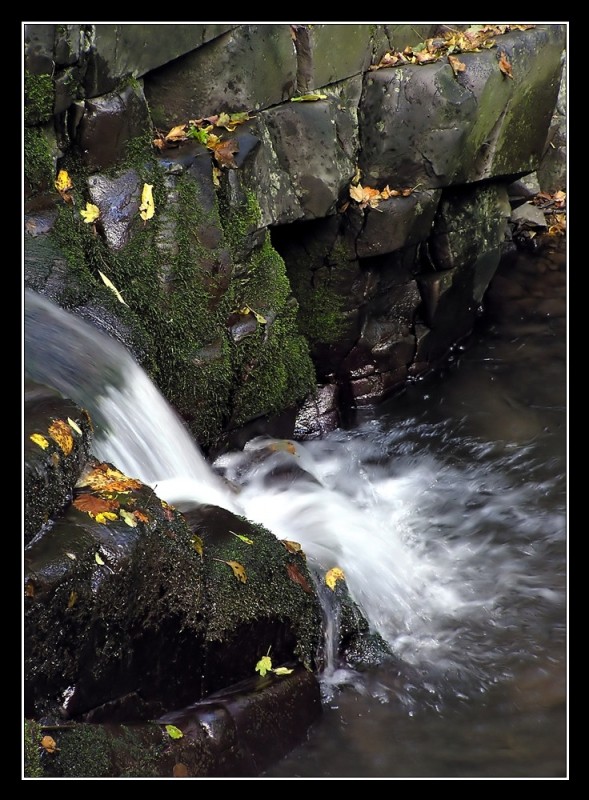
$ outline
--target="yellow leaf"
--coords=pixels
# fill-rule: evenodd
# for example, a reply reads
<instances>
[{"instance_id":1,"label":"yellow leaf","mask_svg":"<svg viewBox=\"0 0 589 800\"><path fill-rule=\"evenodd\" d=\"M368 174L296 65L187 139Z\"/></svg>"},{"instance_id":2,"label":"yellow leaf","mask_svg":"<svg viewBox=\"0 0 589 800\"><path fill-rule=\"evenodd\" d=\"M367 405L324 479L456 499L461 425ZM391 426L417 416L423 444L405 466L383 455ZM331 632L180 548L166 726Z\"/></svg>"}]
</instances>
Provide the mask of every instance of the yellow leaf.
<instances>
[{"instance_id":1,"label":"yellow leaf","mask_svg":"<svg viewBox=\"0 0 589 800\"><path fill-rule=\"evenodd\" d=\"M215 558L215 560L228 565L232 570L236 578L242 583L246 583L247 579L245 568L239 562L233 561L227 561L220 559Z\"/></svg>"},{"instance_id":2,"label":"yellow leaf","mask_svg":"<svg viewBox=\"0 0 589 800\"><path fill-rule=\"evenodd\" d=\"M129 526L133 528L137 526L137 520L133 513L131 513L123 509L121 509L119 513L124 522Z\"/></svg>"},{"instance_id":3,"label":"yellow leaf","mask_svg":"<svg viewBox=\"0 0 589 800\"><path fill-rule=\"evenodd\" d=\"M195 534L190 540L193 547L196 551L202 558L203 554L203 542L202 538Z\"/></svg>"},{"instance_id":4,"label":"yellow leaf","mask_svg":"<svg viewBox=\"0 0 589 800\"><path fill-rule=\"evenodd\" d=\"M272 670L272 662L270 657L266 655L260 659L257 663L255 667L255 671L259 672L261 677L264 677L267 672Z\"/></svg>"},{"instance_id":5,"label":"yellow leaf","mask_svg":"<svg viewBox=\"0 0 589 800\"><path fill-rule=\"evenodd\" d=\"M249 545L253 545L254 544L253 540L252 540L247 537L243 535L238 534L232 531L229 531L230 533L245 543Z\"/></svg>"},{"instance_id":6,"label":"yellow leaf","mask_svg":"<svg viewBox=\"0 0 589 800\"><path fill-rule=\"evenodd\" d=\"M45 437L40 434L34 433L29 438L40 447L44 450L49 446L49 442Z\"/></svg>"},{"instance_id":7,"label":"yellow leaf","mask_svg":"<svg viewBox=\"0 0 589 800\"><path fill-rule=\"evenodd\" d=\"M172 128L165 137L165 141L182 141L187 139L186 129L186 125L182 124L184 125L179 125Z\"/></svg>"},{"instance_id":8,"label":"yellow leaf","mask_svg":"<svg viewBox=\"0 0 589 800\"><path fill-rule=\"evenodd\" d=\"M83 435L81 430L75 421L68 417L68 423L74 431L80 435Z\"/></svg>"},{"instance_id":9,"label":"yellow leaf","mask_svg":"<svg viewBox=\"0 0 589 800\"><path fill-rule=\"evenodd\" d=\"M123 304L127 306L125 301L119 291L105 274L98 270L98 272L103 282L115 295L119 301Z\"/></svg>"},{"instance_id":10,"label":"yellow leaf","mask_svg":"<svg viewBox=\"0 0 589 800\"><path fill-rule=\"evenodd\" d=\"M103 559L101 557L99 553L95 553L95 560L98 565L104 565L105 563Z\"/></svg>"},{"instance_id":11,"label":"yellow leaf","mask_svg":"<svg viewBox=\"0 0 589 800\"><path fill-rule=\"evenodd\" d=\"M52 422L48 429L48 432L50 436L56 443L65 455L69 455L73 448L74 441L70 431L69 425L64 420L57 419Z\"/></svg>"},{"instance_id":12,"label":"yellow leaf","mask_svg":"<svg viewBox=\"0 0 589 800\"><path fill-rule=\"evenodd\" d=\"M280 667L272 670L276 675L285 675L290 674L295 670L284 667Z\"/></svg>"},{"instance_id":13,"label":"yellow leaf","mask_svg":"<svg viewBox=\"0 0 589 800\"><path fill-rule=\"evenodd\" d=\"M59 193L66 192L74 187L73 186L70 176L66 170L60 170L55 181L55 186Z\"/></svg>"},{"instance_id":14,"label":"yellow leaf","mask_svg":"<svg viewBox=\"0 0 589 800\"><path fill-rule=\"evenodd\" d=\"M327 572L325 576L325 581L328 587L333 591L338 580L344 580L345 576L342 570L338 567L334 567Z\"/></svg>"},{"instance_id":15,"label":"yellow leaf","mask_svg":"<svg viewBox=\"0 0 589 800\"><path fill-rule=\"evenodd\" d=\"M41 740L40 744L45 750L47 752L51 754L60 751L54 739L50 736L46 735Z\"/></svg>"},{"instance_id":16,"label":"yellow leaf","mask_svg":"<svg viewBox=\"0 0 589 800\"><path fill-rule=\"evenodd\" d=\"M85 223L92 223L96 221L100 216L100 212L99 208L95 205L88 202L86 204L86 209L82 209L80 213Z\"/></svg>"},{"instance_id":17,"label":"yellow leaf","mask_svg":"<svg viewBox=\"0 0 589 800\"><path fill-rule=\"evenodd\" d=\"M319 93L308 93L303 95L291 98L291 102L305 102L322 100L327 99L327 95Z\"/></svg>"},{"instance_id":18,"label":"yellow leaf","mask_svg":"<svg viewBox=\"0 0 589 800\"><path fill-rule=\"evenodd\" d=\"M139 208L140 215L143 220L146 221L152 218L155 212L155 208L152 191L153 185L145 183L143 187L141 200L141 204Z\"/></svg>"},{"instance_id":19,"label":"yellow leaf","mask_svg":"<svg viewBox=\"0 0 589 800\"><path fill-rule=\"evenodd\" d=\"M165 727L166 731L172 739L178 739L184 736L183 732L175 726L168 723Z\"/></svg>"},{"instance_id":20,"label":"yellow leaf","mask_svg":"<svg viewBox=\"0 0 589 800\"><path fill-rule=\"evenodd\" d=\"M105 512L101 512L95 515L95 520L102 524L106 524L107 521L113 521L117 519L117 514L112 512L106 511Z\"/></svg>"},{"instance_id":21,"label":"yellow leaf","mask_svg":"<svg viewBox=\"0 0 589 800\"><path fill-rule=\"evenodd\" d=\"M219 178L222 174L222 170L219 168L215 166L213 166L212 173L212 178L214 186L218 188L220 187L220 183Z\"/></svg>"}]
</instances>

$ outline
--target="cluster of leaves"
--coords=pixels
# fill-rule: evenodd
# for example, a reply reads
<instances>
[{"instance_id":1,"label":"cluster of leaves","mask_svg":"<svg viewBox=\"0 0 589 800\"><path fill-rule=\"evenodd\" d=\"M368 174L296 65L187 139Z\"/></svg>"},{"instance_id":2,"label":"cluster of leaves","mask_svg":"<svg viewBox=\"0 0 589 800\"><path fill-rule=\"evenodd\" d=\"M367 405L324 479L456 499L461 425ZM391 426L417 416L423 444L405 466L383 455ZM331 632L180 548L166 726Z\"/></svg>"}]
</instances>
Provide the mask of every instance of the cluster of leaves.
<instances>
[{"instance_id":1,"label":"cluster of leaves","mask_svg":"<svg viewBox=\"0 0 589 800\"><path fill-rule=\"evenodd\" d=\"M526 30L536 26L531 24L501 24L499 25L474 25L463 31L449 29L440 37L432 37L417 45L405 47L402 51L394 51L385 53L379 63L371 66L371 70L410 64L422 65L432 63L441 59L446 56L455 74L466 70L466 65L458 59L457 54L473 52L479 52L483 49L490 49L497 46L494 37L507 33L513 30ZM499 60L499 67L503 74L513 79L511 66L505 54L501 53Z\"/></svg>"},{"instance_id":2,"label":"cluster of leaves","mask_svg":"<svg viewBox=\"0 0 589 800\"><path fill-rule=\"evenodd\" d=\"M398 189L390 189L388 185L381 190L352 183L349 188L349 192L351 199L358 203L360 208L364 208L369 207L378 210L377 207L381 201L394 197L408 197L415 191L417 187Z\"/></svg>"},{"instance_id":3,"label":"cluster of leaves","mask_svg":"<svg viewBox=\"0 0 589 800\"><path fill-rule=\"evenodd\" d=\"M258 661L255 666L255 671L259 673L262 678L269 672L273 672L277 675L286 675L290 674L295 670L285 667L272 668L272 661L270 657L270 653L271 645L268 649L267 654Z\"/></svg>"},{"instance_id":4,"label":"cluster of leaves","mask_svg":"<svg viewBox=\"0 0 589 800\"><path fill-rule=\"evenodd\" d=\"M548 225L548 234L552 236L563 236L566 232L566 192L560 190L551 194L546 192L539 192L534 198L532 202L537 206L544 211Z\"/></svg>"},{"instance_id":5,"label":"cluster of leaves","mask_svg":"<svg viewBox=\"0 0 589 800\"><path fill-rule=\"evenodd\" d=\"M98 464L83 474L76 485L76 489L86 490L77 493L73 501L73 506L80 511L84 512L101 524L106 524L110 521L121 520L130 527L136 527L139 522L148 522L149 518L145 511L138 509L129 510L120 506L123 501L126 506L134 506L134 498L130 497L131 491L142 488L142 483L136 479L130 478L107 464ZM101 562L97 553L97 564Z\"/></svg>"},{"instance_id":6,"label":"cluster of leaves","mask_svg":"<svg viewBox=\"0 0 589 800\"><path fill-rule=\"evenodd\" d=\"M47 432L48 436L55 442L67 457L73 449L74 439L72 435L72 430L81 436L82 432L78 425L72 419L68 417L67 422L60 419L54 419L50 425ZM49 447L49 441L46 436L40 433L32 433L29 438L42 449L45 450Z\"/></svg>"},{"instance_id":7,"label":"cluster of leaves","mask_svg":"<svg viewBox=\"0 0 589 800\"><path fill-rule=\"evenodd\" d=\"M64 201L69 204L74 204L74 197L73 193L74 187L71 177L67 171L63 169L59 171L54 184L58 192ZM145 222L153 217L155 213L155 206L152 193L153 185L144 183L142 191L141 203L139 207L139 213L141 217ZM80 215L85 223L90 224L94 224L100 219L100 209L94 204L87 202L86 207L80 210Z\"/></svg>"},{"instance_id":8,"label":"cluster of leaves","mask_svg":"<svg viewBox=\"0 0 589 800\"><path fill-rule=\"evenodd\" d=\"M238 126L252 119L248 111L229 114L225 112L204 118L190 120L186 123L174 126L166 135L157 130L157 135L152 144L160 151L175 146L190 139L195 139L212 151L213 156L219 167L237 168L234 156L239 150L238 142L234 139L224 139L222 135L214 133L213 130L223 128L232 133ZM214 176L218 179L218 174Z\"/></svg>"}]
</instances>

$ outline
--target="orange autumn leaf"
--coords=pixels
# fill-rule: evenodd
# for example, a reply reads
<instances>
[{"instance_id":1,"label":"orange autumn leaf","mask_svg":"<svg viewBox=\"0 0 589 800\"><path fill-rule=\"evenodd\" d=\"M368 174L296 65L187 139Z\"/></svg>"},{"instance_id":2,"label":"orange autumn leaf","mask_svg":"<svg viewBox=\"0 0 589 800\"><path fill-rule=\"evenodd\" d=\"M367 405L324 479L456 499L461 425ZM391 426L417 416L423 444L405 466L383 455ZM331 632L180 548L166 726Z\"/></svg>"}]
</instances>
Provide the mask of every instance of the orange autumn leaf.
<instances>
[{"instance_id":1,"label":"orange autumn leaf","mask_svg":"<svg viewBox=\"0 0 589 800\"><path fill-rule=\"evenodd\" d=\"M135 510L133 513L136 518L141 522L146 523L149 521L149 517L145 513L140 510Z\"/></svg>"},{"instance_id":2,"label":"orange autumn leaf","mask_svg":"<svg viewBox=\"0 0 589 800\"><path fill-rule=\"evenodd\" d=\"M289 577L291 581L300 585L305 592L310 593L313 591L307 579L299 570L295 565L290 563L286 565L286 569Z\"/></svg>"},{"instance_id":3,"label":"orange autumn leaf","mask_svg":"<svg viewBox=\"0 0 589 800\"><path fill-rule=\"evenodd\" d=\"M228 140L220 140L216 142L207 143L207 147L213 151L213 155L218 164L223 167L233 168L237 168L237 165L233 157L239 150L239 146L237 141L233 139Z\"/></svg>"},{"instance_id":4,"label":"orange autumn leaf","mask_svg":"<svg viewBox=\"0 0 589 800\"><path fill-rule=\"evenodd\" d=\"M94 517L98 514L112 511L119 508L119 503L114 500L101 498L88 493L77 496L73 503L74 507L81 511L85 512Z\"/></svg>"},{"instance_id":5,"label":"orange autumn leaf","mask_svg":"<svg viewBox=\"0 0 589 800\"><path fill-rule=\"evenodd\" d=\"M122 493L141 488L143 484L138 480L128 477L118 470L104 463L96 466L87 472L83 474L76 485L77 488L81 488L88 487L96 491L106 491Z\"/></svg>"},{"instance_id":6,"label":"orange autumn leaf","mask_svg":"<svg viewBox=\"0 0 589 800\"><path fill-rule=\"evenodd\" d=\"M507 58L506 53L502 52L499 59L499 67L502 73L508 77L508 78L513 79L512 68L511 64Z\"/></svg>"},{"instance_id":7,"label":"orange autumn leaf","mask_svg":"<svg viewBox=\"0 0 589 800\"><path fill-rule=\"evenodd\" d=\"M47 430L50 436L58 445L65 455L69 455L72 450L74 442L70 427L68 423L61 419L55 419Z\"/></svg>"},{"instance_id":8,"label":"orange autumn leaf","mask_svg":"<svg viewBox=\"0 0 589 800\"><path fill-rule=\"evenodd\" d=\"M466 64L459 59L459 58L455 56L449 55L448 60L452 68L455 75L466 70Z\"/></svg>"},{"instance_id":9,"label":"orange autumn leaf","mask_svg":"<svg viewBox=\"0 0 589 800\"><path fill-rule=\"evenodd\" d=\"M40 743L44 750L49 753L52 754L60 750L59 749L55 741L51 736L47 735L42 738Z\"/></svg>"}]
</instances>

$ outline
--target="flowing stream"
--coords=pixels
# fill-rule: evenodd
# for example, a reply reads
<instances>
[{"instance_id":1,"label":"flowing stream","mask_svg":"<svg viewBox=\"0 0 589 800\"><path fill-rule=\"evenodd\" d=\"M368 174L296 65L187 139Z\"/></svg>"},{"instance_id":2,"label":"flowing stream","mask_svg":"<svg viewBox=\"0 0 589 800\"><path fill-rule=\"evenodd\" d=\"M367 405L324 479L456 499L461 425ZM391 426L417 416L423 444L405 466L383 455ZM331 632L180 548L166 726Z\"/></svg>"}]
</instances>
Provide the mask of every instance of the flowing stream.
<instances>
[{"instance_id":1,"label":"flowing stream","mask_svg":"<svg viewBox=\"0 0 589 800\"><path fill-rule=\"evenodd\" d=\"M268 440L254 439L241 452L225 454L209 466L171 408L122 346L38 296L27 293L25 305L25 354L27 375L55 387L90 410L99 427L94 453L155 487L159 496L183 509L199 502L216 503L265 525L279 537L299 541L310 559L325 569L337 566L343 569L352 595L373 627L387 640L400 665L355 672L332 662L321 679L325 712L306 743L266 774L266 778L365 778L564 777L567 763L566 325L561 285L552 280L553 293L561 292L551 313L522 314L520 307L501 306L440 376L418 382L385 405L360 415L352 429L336 431L323 440L279 446L269 459L255 456ZM520 256L523 273L543 282L533 257ZM275 480L295 465L297 480ZM228 490L222 476L240 487L238 494Z\"/></svg>"}]
</instances>

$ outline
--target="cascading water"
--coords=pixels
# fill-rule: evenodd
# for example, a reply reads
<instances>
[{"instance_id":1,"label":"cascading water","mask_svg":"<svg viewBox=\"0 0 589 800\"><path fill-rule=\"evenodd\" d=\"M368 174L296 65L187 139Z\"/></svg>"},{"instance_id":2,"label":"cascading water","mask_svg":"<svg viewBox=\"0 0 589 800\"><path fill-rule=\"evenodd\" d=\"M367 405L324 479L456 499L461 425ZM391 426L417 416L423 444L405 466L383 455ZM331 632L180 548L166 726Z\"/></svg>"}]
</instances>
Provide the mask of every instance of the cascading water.
<instances>
[{"instance_id":1,"label":"cascading water","mask_svg":"<svg viewBox=\"0 0 589 800\"><path fill-rule=\"evenodd\" d=\"M381 633L411 675L419 675L419 686L402 686L380 674L371 684L372 695L388 701L394 694L415 711L415 701L437 709L444 703L472 697L538 672L559 683L566 644L566 532L562 440L552 433L562 422L563 408L542 400L547 385L533 386L533 399L518 396L513 387L522 374L509 383L499 370L490 369L475 387L469 385L466 369L453 407L465 408L462 416L447 414L441 400L438 407L421 389L409 390L393 414L381 414L315 442L278 443L262 438L251 441L242 452L224 454L210 467L179 419L124 347L37 295L27 292L25 307L25 356L27 376L52 386L87 409L98 425L94 454L156 488L156 494L184 511L198 502L218 504L265 526L279 536L300 542L309 559L325 570L338 565L344 571L350 592L375 630Z\"/></svg>"}]
</instances>

